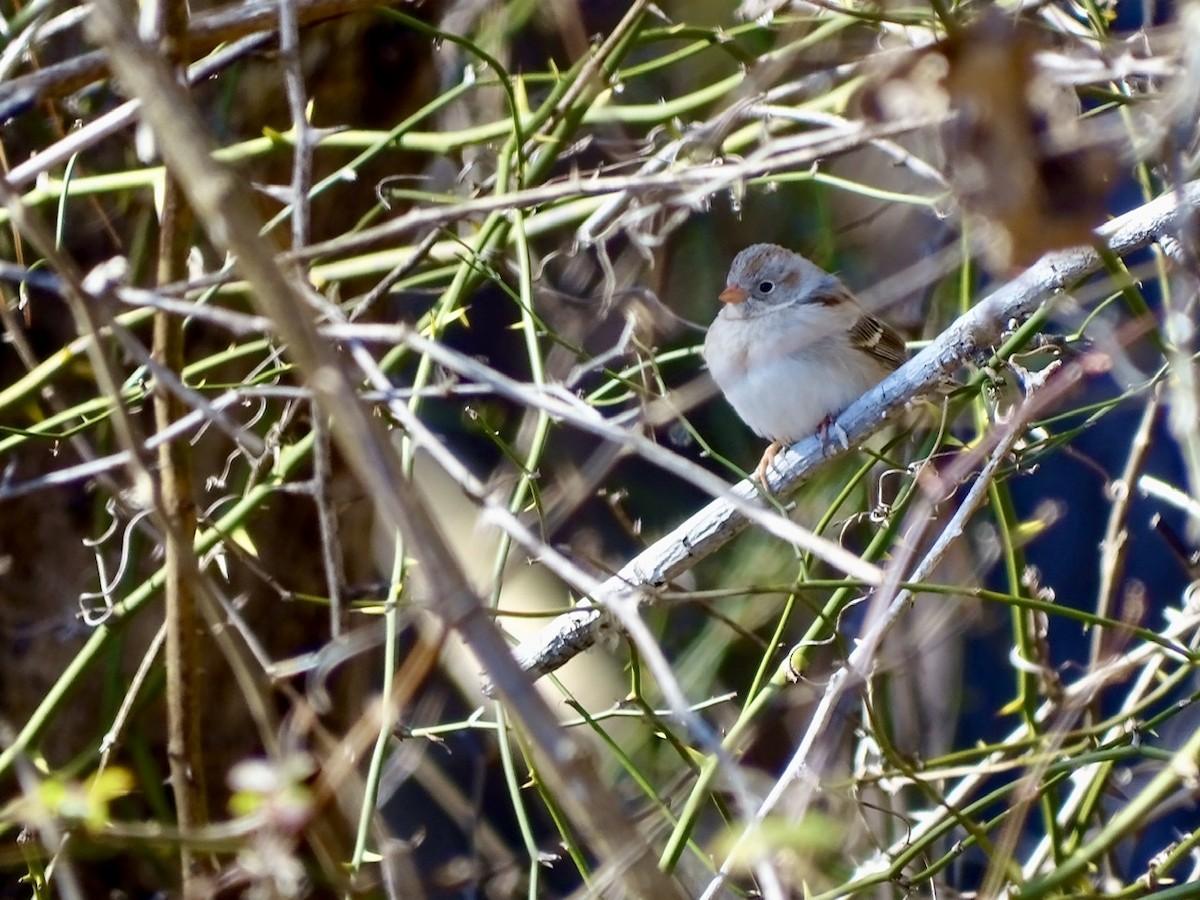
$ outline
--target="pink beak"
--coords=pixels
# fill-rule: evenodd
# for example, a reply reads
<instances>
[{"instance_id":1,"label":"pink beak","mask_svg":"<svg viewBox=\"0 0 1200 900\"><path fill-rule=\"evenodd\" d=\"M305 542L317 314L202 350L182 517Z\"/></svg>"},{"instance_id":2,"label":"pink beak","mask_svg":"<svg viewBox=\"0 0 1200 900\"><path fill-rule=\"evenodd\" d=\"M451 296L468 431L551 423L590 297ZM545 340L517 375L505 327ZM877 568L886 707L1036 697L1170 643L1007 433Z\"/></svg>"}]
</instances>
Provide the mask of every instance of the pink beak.
<instances>
[{"instance_id":1,"label":"pink beak","mask_svg":"<svg viewBox=\"0 0 1200 900\"><path fill-rule=\"evenodd\" d=\"M731 285L726 287L719 295L718 299L723 303L736 305L745 301L748 297L747 291L740 287Z\"/></svg>"}]
</instances>

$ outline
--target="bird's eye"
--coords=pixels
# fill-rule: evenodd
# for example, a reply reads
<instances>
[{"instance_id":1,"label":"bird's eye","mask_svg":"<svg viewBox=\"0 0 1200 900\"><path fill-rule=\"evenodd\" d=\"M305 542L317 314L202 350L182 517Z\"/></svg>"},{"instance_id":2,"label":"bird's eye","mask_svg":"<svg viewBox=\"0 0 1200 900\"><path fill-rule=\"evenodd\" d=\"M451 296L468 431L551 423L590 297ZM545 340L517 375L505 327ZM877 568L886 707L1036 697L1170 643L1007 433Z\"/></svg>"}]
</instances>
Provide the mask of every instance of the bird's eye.
<instances>
[{"instance_id":1,"label":"bird's eye","mask_svg":"<svg viewBox=\"0 0 1200 900\"><path fill-rule=\"evenodd\" d=\"M768 280L765 280L759 283L758 288L759 293L764 294L768 294L772 292L775 286L773 282Z\"/></svg>"}]
</instances>

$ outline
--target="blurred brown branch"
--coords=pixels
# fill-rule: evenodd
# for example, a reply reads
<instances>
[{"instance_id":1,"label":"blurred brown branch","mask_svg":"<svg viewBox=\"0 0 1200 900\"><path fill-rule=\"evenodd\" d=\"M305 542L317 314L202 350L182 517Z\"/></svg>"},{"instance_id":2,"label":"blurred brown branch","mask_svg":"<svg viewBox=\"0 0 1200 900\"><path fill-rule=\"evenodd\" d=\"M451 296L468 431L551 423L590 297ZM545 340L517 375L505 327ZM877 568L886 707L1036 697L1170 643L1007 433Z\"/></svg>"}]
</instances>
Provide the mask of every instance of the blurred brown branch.
<instances>
[{"instance_id":1,"label":"blurred brown branch","mask_svg":"<svg viewBox=\"0 0 1200 900\"><path fill-rule=\"evenodd\" d=\"M140 40L119 0L98 0L92 27L96 39L108 48L110 61L126 90L142 99L144 121L153 129L165 160L214 243L237 256L239 268L254 289L255 302L287 342L289 355L304 376L324 413L333 417L332 435L352 471L376 501L378 510L388 527L402 534L429 579L435 612L447 627L455 628L490 672L505 702L540 763L539 776L552 789L577 829L615 865L616 876L633 896L676 896L672 882L657 870L651 851L602 781L588 748L563 729L548 706L516 667L504 639L489 616L419 494L404 473L397 454L381 424L364 410L345 365L312 324L303 283L276 265L273 249L259 232L260 222L250 195L233 172L213 159L213 143L197 111L150 47Z\"/></svg>"}]
</instances>

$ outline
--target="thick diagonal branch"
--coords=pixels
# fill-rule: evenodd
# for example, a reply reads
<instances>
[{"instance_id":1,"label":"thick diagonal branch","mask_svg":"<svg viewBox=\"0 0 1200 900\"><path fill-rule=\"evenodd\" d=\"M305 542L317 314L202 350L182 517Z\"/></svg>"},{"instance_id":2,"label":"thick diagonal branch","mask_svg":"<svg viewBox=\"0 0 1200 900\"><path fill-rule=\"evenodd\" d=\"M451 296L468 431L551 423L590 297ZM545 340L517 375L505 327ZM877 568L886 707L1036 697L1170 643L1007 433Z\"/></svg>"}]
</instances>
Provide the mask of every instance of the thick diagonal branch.
<instances>
[{"instance_id":1,"label":"thick diagonal branch","mask_svg":"<svg viewBox=\"0 0 1200 900\"><path fill-rule=\"evenodd\" d=\"M900 369L849 407L836 421L851 446L857 446L915 398L930 391L964 363L997 343L1005 330L1029 317L1045 301L1103 266L1099 253L1090 247L1052 253L978 303ZM519 662L536 677L552 672L593 644L612 623L603 611L607 598L639 593L644 603L653 603L655 588L665 585L725 545L749 524L731 501L716 500L703 508L633 559L605 583L598 595L582 599L573 610L556 618L516 649ZM1173 230L1180 209L1200 206L1200 182L1189 182L1180 192L1166 194L1116 219L1097 231L1097 238L1119 257L1144 247ZM827 462L845 452L841 446L812 437L797 443L780 456L772 472L771 487L776 494L787 494ZM730 488L732 496L743 501L758 497L757 489L747 481Z\"/></svg>"}]
</instances>

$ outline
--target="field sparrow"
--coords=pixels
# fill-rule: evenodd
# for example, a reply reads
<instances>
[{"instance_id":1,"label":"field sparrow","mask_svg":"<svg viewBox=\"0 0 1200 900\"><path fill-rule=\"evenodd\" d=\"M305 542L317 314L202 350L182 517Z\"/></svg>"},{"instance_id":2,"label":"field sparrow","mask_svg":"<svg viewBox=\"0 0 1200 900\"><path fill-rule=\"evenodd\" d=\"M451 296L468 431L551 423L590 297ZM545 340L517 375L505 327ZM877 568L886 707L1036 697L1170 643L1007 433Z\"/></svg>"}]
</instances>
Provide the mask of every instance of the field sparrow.
<instances>
[{"instance_id":1,"label":"field sparrow","mask_svg":"<svg viewBox=\"0 0 1200 900\"><path fill-rule=\"evenodd\" d=\"M717 385L740 417L759 435L772 440L756 470L756 478L765 485L766 471L781 448L819 430L824 433L839 412L906 360L905 343L893 329L865 311L839 279L802 256L775 244L755 244L741 251L733 261L726 287L718 297L723 305L707 333L703 353Z\"/></svg>"}]
</instances>

